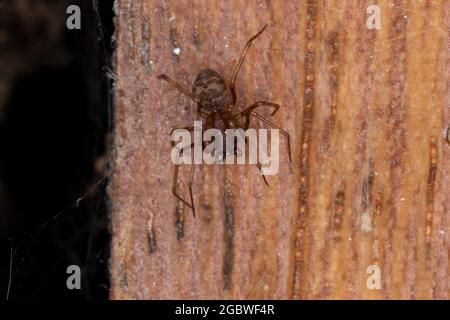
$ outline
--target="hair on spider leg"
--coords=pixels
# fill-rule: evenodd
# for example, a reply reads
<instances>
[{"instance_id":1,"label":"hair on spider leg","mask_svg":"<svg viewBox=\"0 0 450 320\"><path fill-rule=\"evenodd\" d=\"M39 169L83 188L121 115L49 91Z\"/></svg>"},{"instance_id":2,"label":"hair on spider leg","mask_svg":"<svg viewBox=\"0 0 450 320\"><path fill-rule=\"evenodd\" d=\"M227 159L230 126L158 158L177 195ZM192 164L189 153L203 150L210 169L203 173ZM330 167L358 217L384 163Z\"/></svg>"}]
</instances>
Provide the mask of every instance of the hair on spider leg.
<instances>
[{"instance_id":1,"label":"hair on spider leg","mask_svg":"<svg viewBox=\"0 0 450 320\"><path fill-rule=\"evenodd\" d=\"M281 105L266 101L258 101L237 114L233 114L232 111L236 104L237 97L235 87L236 80L247 53L254 41L267 29L268 25L266 23L262 28L247 41L233 72L230 81L227 83L222 75L213 69L207 68L200 71L196 77L191 90L180 84L165 74L159 74L158 79L164 80L177 89L192 100L197 104L197 114L206 120L202 124L202 129L205 131L209 129L218 129L223 133L228 129L242 129L245 131L249 128L251 116L260 120L265 124L280 131L286 137L288 144L288 154L291 162L290 134L285 131L271 121L258 114L255 110L263 106L273 108L272 116L276 113ZM172 192L175 197L189 207L192 211L194 218L196 215L196 210L192 188L195 166L193 163L190 170L189 185L188 183L190 201L185 200L177 191L178 171L180 165L175 165ZM269 185L260 163L257 160L256 165L261 174L265 184ZM236 147L231 154L229 149L224 149L222 158L232 154L239 155ZM242 117L244 120L244 124L239 123ZM242 154L243 150L239 150Z\"/></svg>"}]
</instances>

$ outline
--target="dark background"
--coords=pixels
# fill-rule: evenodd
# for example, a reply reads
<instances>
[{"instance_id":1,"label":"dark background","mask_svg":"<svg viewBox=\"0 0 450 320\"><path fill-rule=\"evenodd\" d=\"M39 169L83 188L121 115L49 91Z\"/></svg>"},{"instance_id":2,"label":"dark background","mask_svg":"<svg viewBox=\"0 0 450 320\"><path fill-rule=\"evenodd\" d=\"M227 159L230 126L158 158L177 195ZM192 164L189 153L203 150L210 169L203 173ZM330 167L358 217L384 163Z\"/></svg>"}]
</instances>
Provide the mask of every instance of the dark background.
<instances>
[{"instance_id":1,"label":"dark background","mask_svg":"<svg viewBox=\"0 0 450 320\"><path fill-rule=\"evenodd\" d=\"M0 266L0 299L6 299L10 281L9 300L36 299L107 299L109 287L108 272L109 245L108 220L108 202L106 197L108 148L112 126L112 81L110 75L113 45L113 0L0 0ZM73 264L80 266L82 273L82 290L68 290L66 286L67 267ZM82 26L81 30L66 29L67 7L72 4L80 5Z\"/></svg>"}]
</instances>

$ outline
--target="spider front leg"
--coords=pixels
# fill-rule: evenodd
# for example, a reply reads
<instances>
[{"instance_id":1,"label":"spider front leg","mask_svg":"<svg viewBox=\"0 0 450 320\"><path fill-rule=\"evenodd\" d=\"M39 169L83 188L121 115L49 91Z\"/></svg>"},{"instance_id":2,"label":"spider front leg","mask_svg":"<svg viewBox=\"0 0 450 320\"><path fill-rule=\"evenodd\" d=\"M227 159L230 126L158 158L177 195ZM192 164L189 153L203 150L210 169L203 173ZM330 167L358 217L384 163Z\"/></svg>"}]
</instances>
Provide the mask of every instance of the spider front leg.
<instances>
[{"instance_id":1,"label":"spider front leg","mask_svg":"<svg viewBox=\"0 0 450 320\"><path fill-rule=\"evenodd\" d=\"M163 79L176 88L184 94L189 97L197 103L201 102L199 101L201 100L194 95L194 94L184 87L166 75L165 74L161 74L157 77L160 79Z\"/></svg>"},{"instance_id":2,"label":"spider front leg","mask_svg":"<svg viewBox=\"0 0 450 320\"><path fill-rule=\"evenodd\" d=\"M261 30L247 41L245 48L236 66L230 81L230 89L232 94L233 104L234 105L236 101L235 84L235 80L236 82L237 75L244 60L248 50L250 47L253 41L267 28L267 23Z\"/></svg>"}]
</instances>

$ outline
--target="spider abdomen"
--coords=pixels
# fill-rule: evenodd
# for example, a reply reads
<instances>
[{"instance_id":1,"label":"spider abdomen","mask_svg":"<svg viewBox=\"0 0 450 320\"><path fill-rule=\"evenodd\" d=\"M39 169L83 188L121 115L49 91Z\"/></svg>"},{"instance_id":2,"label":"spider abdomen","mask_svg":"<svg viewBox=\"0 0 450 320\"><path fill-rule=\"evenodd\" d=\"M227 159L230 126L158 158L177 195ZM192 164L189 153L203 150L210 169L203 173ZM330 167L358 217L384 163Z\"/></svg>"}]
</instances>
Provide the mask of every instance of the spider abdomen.
<instances>
[{"instance_id":1,"label":"spider abdomen","mask_svg":"<svg viewBox=\"0 0 450 320\"><path fill-rule=\"evenodd\" d=\"M200 99L200 106L203 112L213 112L222 111L232 103L232 97L224 79L219 73L211 69L203 69L197 76L194 82L192 92L193 90L194 95Z\"/></svg>"}]
</instances>

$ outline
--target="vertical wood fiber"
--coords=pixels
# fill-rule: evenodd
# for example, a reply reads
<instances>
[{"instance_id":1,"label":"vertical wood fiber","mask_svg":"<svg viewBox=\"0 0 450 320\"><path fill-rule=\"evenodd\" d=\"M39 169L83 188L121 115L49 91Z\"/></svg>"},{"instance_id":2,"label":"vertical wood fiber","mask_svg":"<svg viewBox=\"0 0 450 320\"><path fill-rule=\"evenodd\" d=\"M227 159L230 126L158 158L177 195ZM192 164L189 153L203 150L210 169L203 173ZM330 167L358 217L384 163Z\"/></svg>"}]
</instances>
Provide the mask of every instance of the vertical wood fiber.
<instances>
[{"instance_id":1,"label":"vertical wood fiber","mask_svg":"<svg viewBox=\"0 0 450 320\"><path fill-rule=\"evenodd\" d=\"M366 26L368 1L307 0L299 1L228 1L118 0L117 5L117 46L115 136L112 181L109 189L112 205L111 299L363 299L449 298L450 143L445 140L445 133L450 123L450 1L375 1L381 6L381 30L369 30ZM293 162L289 163L285 141L281 137L279 175L269 177L270 187L266 186L254 165L237 166L203 165L195 173L194 184L197 218L172 195L173 164L170 159L170 133L172 128L193 125L196 108L194 103L156 76L164 72L190 88L197 73L207 65L229 78L247 39L258 31L267 22L270 27L253 43L237 80L238 111L260 99L281 103L282 109L271 119L291 134ZM381 290L369 290L366 284L369 265L379 265L381 272ZM179 187L188 198L187 181L189 166L179 172L184 179Z\"/></svg>"}]
</instances>

